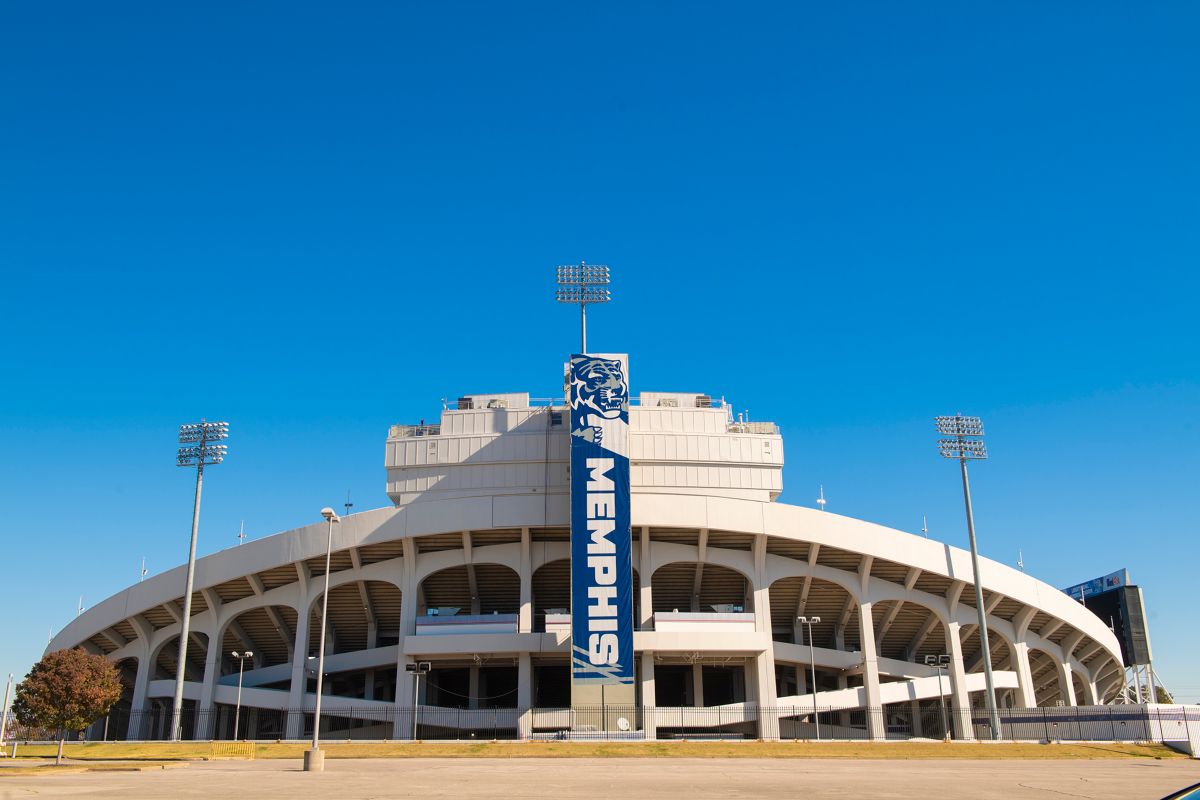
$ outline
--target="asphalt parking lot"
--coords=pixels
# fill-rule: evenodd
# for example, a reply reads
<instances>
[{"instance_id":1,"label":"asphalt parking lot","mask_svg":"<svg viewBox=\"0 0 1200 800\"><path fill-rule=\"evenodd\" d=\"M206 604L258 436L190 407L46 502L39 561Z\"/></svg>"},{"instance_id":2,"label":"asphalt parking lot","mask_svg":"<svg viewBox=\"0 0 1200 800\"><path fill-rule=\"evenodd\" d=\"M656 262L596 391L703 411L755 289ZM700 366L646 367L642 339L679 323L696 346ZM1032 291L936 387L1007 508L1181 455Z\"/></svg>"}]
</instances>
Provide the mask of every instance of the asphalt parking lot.
<instances>
[{"instance_id":1,"label":"asphalt parking lot","mask_svg":"<svg viewBox=\"0 0 1200 800\"><path fill-rule=\"evenodd\" d=\"M1003 798L1159 798L1200 780L1200 761L1170 760L1023 761L802 759L605 759L329 759L324 774L303 774L298 761L280 760L196 762L166 770L93 772L50 775L0 777L0 798L51 797L135 798L252 797L256 800L293 800L299 796L332 797L342 800L374 798L554 798L594 798L600 795L693 800L700 798Z\"/></svg>"}]
</instances>

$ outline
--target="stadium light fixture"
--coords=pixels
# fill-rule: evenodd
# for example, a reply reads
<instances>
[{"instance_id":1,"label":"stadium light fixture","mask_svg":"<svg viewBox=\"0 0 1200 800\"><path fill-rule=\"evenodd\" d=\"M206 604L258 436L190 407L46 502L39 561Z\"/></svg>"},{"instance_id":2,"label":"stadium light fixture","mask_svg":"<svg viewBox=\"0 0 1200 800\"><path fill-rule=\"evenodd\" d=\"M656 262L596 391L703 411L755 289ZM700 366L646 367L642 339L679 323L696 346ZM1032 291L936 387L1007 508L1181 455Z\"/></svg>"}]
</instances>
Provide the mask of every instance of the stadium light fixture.
<instances>
[{"instance_id":1,"label":"stadium light fixture","mask_svg":"<svg viewBox=\"0 0 1200 800\"><path fill-rule=\"evenodd\" d=\"M986 460L987 456L986 446L983 441L975 440L965 440L943 439L938 441L939 451L943 457L953 459L978 460Z\"/></svg>"},{"instance_id":2,"label":"stadium light fixture","mask_svg":"<svg viewBox=\"0 0 1200 800\"><path fill-rule=\"evenodd\" d=\"M938 433L951 436L983 437L984 433L983 423L979 417L958 414L951 416L935 416L935 423Z\"/></svg>"},{"instance_id":3,"label":"stadium light fixture","mask_svg":"<svg viewBox=\"0 0 1200 800\"><path fill-rule=\"evenodd\" d=\"M997 740L1001 739L1001 728L997 709L989 640L979 569L978 551L974 526L967 466L968 460L985 460L988 454L982 438L985 432L980 417L957 415L935 417L936 430L940 434L954 438L939 439L938 446L941 457L959 460L961 473L973 571L974 589L982 656L985 672L987 708L992 739Z\"/></svg>"},{"instance_id":4,"label":"stadium light fixture","mask_svg":"<svg viewBox=\"0 0 1200 800\"><path fill-rule=\"evenodd\" d=\"M611 299L610 291L607 287L609 283L609 268L604 265L590 265L583 262L577 265L558 266L556 300L561 303L571 303L580 305L581 315L581 352L587 354L586 319L586 308L588 304L605 303Z\"/></svg>"},{"instance_id":5,"label":"stadium light fixture","mask_svg":"<svg viewBox=\"0 0 1200 800\"><path fill-rule=\"evenodd\" d=\"M321 699L323 686L325 649L332 542L332 525L341 521L331 507L325 507L320 512L327 523L327 550L326 555L320 633L317 662L316 693L314 708L314 724L312 746L304 755L304 771L323 771L323 757L320 753L319 742L321 715Z\"/></svg>"},{"instance_id":6,"label":"stadium light fixture","mask_svg":"<svg viewBox=\"0 0 1200 800\"><path fill-rule=\"evenodd\" d=\"M816 698L817 692L814 647L812 632L812 625L821 623L821 617L817 616L810 617L804 616L798 616L797 621L808 627L807 636L810 652L810 663L812 679L813 711L813 718L815 730L815 739L820 742L820 732Z\"/></svg>"},{"instance_id":7,"label":"stadium light fixture","mask_svg":"<svg viewBox=\"0 0 1200 800\"><path fill-rule=\"evenodd\" d=\"M171 741L179 741L181 737L182 711L186 661L190 631L190 624L201 497L204 467L222 463L227 453L227 445L213 444L229 437L229 426L228 422L209 422L202 419L200 423L181 425L179 431L179 443L184 446L179 448L177 454L177 467L196 467L196 482L190 544L184 596L175 684L172 710Z\"/></svg>"},{"instance_id":8,"label":"stadium light fixture","mask_svg":"<svg viewBox=\"0 0 1200 800\"><path fill-rule=\"evenodd\" d=\"M237 696L235 712L234 741L238 740L240 717L240 708L242 688L244 660L248 659L252 659L254 655L252 651L247 650L242 653L235 651L231 651L231 656L239 661L239 670Z\"/></svg>"},{"instance_id":9,"label":"stadium light fixture","mask_svg":"<svg viewBox=\"0 0 1200 800\"><path fill-rule=\"evenodd\" d=\"M943 673L947 668L951 658L949 654L940 654L936 655L926 655L924 660L927 665L938 668L939 698L939 706L943 726L944 736L947 741L950 737L950 730L948 726L947 714L945 704L945 695L942 683L942 677Z\"/></svg>"}]
</instances>

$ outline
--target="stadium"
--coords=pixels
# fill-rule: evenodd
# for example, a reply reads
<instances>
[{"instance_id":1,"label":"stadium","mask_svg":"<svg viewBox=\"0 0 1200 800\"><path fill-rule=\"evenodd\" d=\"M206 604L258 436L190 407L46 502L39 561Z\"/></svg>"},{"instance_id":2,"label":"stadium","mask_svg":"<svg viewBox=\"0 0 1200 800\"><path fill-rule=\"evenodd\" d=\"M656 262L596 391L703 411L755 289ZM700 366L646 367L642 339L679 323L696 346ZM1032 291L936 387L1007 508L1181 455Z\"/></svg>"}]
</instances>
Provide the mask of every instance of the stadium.
<instances>
[{"instance_id":1,"label":"stadium","mask_svg":"<svg viewBox=\"0 0 1200 800\"><path fill-rule=\"evenodd\" d=\"M327 542L332 531L322 701L322 735L345 738L733 737L744 738L986 738L985 681L970 553L918 535L819 510L780 503L784 450L776 424L737 419L727 403L704 393L645 393L627 398L633 680L582 704L572 688L572 552L570 403L515 393L469 395L444 403L438 424L392 425L385 442L388 506L280 533L202 557L196 562L181 725L184 738L302 738L312 730ZM981 558L980 575L996 692L1006 738L1023 738L1020 727L1036 716L1043 737L1046 708L1105 705L1122 693L1125 674L1118 639L1100 619L1062 591L1000 563ZM52 639L47 651L76 646L104 655L120 668L126 691L116 710L87 734L94 738L168 739L184 602L185 566L132 585L80 615Z\"/></svg>"}]
</instances>

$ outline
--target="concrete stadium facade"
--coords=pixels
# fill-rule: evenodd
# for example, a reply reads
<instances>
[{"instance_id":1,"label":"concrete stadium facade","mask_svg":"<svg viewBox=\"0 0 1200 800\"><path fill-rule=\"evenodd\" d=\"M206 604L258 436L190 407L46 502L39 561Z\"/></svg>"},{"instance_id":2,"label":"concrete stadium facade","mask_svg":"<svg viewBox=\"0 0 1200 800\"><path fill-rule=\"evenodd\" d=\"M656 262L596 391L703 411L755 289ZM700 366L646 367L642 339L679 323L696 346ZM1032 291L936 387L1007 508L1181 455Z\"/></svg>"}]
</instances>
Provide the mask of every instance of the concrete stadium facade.
<instances>
[{"instance_id":1,"label":"concrete stadium facade","mask_svg":"<svg viewBox=\"0 0 1200 800\"><path fill-rule=\"evenodd\" d=\"M969 553L933 540L843 516L776 502L782 489L783 441L774 424L739 422L724 403L696 393L644 393L630 409L633 549L638 698L641 708L711 710L758 721L750 735L774 739L784 726L805 724L795 708L876 709L861 722L868 738L886 738L890 712L906 714L913 733L943 701L955 709L981 709L985 686ZM386 443L387 490L392 506L346 516L333 528L323 713L378 716L381 737L409 738L414 728L393 712L418 704L423 709L496 709L524 736L556 725L538 714L569 706L569 446L562 401L533 401L524 393L467 396L443 411L438 425L393 425ZM311 710L315 697L309 657L317 652L326 545L326 523L318 522L215 553L198 560L184 700L193 709L225 708L235 703L239 665L230 652L252 650L240 699L244 710ZM1066 594L1018 570L981 558L981 579L999 704L1004 708L1105 704L1120 692L1125 675L1117 639L1102 621ZM132 715L171 707L186 568L179 567L130 586L77 617L54 638L47 650L81 646L120 664L127 688L124 706ZM292 715L278 735L297 738L304 734L304 713ZM434 670L416 687L405 665L427 660ZM923 661L930 654L950 656L945 676ZM809 642L796 618L821 616ZM653 737L656 725L648 714L632 734ZM955 723L954 736L971 738L971 724Z\"/></svg>"}]
</instances>

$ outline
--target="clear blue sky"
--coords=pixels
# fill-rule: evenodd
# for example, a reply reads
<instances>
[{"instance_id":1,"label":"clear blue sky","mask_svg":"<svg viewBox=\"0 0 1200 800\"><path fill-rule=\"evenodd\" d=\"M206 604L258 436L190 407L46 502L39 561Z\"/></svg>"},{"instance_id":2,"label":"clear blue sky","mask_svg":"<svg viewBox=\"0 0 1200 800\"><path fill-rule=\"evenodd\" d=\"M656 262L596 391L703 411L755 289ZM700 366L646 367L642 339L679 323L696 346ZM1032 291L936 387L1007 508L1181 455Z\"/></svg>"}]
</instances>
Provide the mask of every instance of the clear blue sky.
<instances>
[{"instance_id":1,"label":"clear blue sky","mask_svg":"<svg viewBox=\"0 0 1200 800\"><path fill-rule=\"evenodd\" d=\"M234 545L240 519L254 538L309 522L351 490L357 510L386 505L382 459L388 424L436 418L441 398L474 391L559 391L561 362L576 344L576 316L552 301L553 266L583 259L612 265L615 302L593 314L592 346L631 353L634 390L703 390L780 424L786 438L785 501L810 506L823 482L830 510L914 531L927 513L932 537L966 545L957 469L936 456L931 416L958 411L984 416L993 458L972 473L982 551L1061 587L1126 566L1146 592L1159 671L1180 696L1200 700L1195 592L1200 511L1200 342L1196 310L1200 253L1200 53L1194 45L1200 13L1194 4L822 4L740 7L683 3L582 10L560 4L229 3L190 7L149 3L10 3L0 26L0 257L4 278L0 564L0 673L24 673L83 598L88 607L137 579L141 557L155 573L186 558L193 474L174 467L175 426L204 416L231 421L230 457L208 480L200 538L203 553Z\"/></svg>"}]
</instances>

